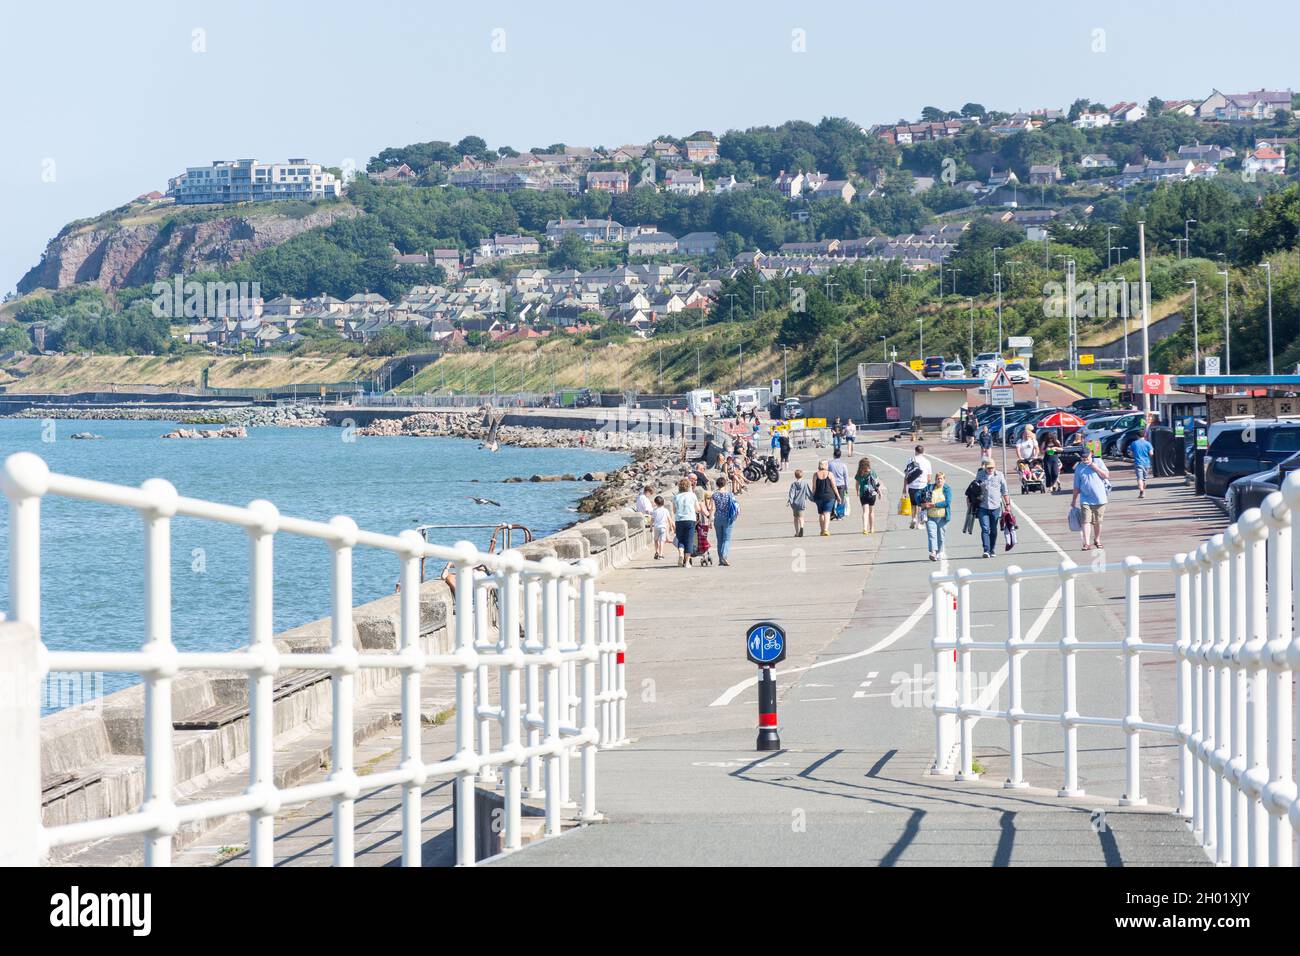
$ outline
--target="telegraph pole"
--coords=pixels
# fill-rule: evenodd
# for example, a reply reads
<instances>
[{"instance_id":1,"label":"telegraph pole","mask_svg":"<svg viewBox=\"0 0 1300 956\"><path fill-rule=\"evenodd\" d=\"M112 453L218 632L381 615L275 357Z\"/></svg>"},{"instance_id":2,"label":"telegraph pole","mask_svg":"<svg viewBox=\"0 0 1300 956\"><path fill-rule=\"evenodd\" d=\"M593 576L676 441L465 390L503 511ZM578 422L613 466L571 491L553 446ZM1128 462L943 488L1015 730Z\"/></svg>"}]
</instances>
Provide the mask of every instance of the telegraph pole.
<instances>
[{"instance_id":1,"label":"telegraph pole","mask_svg":"<svg viewBox=\"0 0 1300 956\"><path fill-rule=\"evenodd\" d=\"M1274 375L1274 354L1273 331L1271 276L1271 262L1265 262L1260 265L1267 271L1267 308L1269 376Z\"/></svg>"},{"instance_id":2,"label":"telegraph pole","mask_svg":"<svg viewBox=\"0 0 1300 956\"><path fill-rule=\"evenodd\" d=\"M1188 284L1192 286L1193 296L1193 325L1194 347L1194 375L1200 375L1199 345L1198 312L1198 289L1197 280L1188 280Z\"/></svg>"}]
</instances>

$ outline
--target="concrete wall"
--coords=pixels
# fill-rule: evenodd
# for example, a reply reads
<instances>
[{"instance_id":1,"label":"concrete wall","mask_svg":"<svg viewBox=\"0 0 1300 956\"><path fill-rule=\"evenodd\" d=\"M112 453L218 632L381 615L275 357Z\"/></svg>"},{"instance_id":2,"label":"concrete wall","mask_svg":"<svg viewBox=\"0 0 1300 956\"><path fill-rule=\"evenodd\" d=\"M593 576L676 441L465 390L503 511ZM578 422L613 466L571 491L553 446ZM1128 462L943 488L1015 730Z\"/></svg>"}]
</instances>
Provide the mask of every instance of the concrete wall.
<instances>
[{"instance_id":1,"label":"concrete wall","mask_svg":"<svg viewBox=\"0 0 1300 956\"><path fill-rule=\"evenodd\" d=\"M43 779L73 775L73 781L61 785L42 810L47 826L127 813L138 807L143 795L143 746L144 688L141 684L45 717L40 720L40 766ZM649 545L652 537L641 516L629 511L594 517L521 548L527 558L555 557L566 561L593 558L602 572L626 563ZM205 777L247 757L250 719L246 716L215 730L175 731L173 735L174 782L184 790L200 786ZM178 720L219 704L245 704L248 679L225 671L185 672L173 681L173 715ZM329 721L332 705L330 682L326 679L276 701L273 712L276 741ZM440 580L428 580L420 589L420 640L426 653L447 653L454 648L454 605L449 589ZM399 624L399 596L391 595L355 607L353 644L364 653L396 649ZM327 617L275 635L276 646L285 654L328 651L331 625ZM361 668L353 677L358 704L395 686L397 671ZM301 767L277 767L276 786L291 786L319 768L319 761L307 759ZM390 725L387 719L356 728L360 740Z\"/></svg>"},{"instance_id":2,"label":"concrete wall","mask_svg":"<svg viewBox=\"0 0 1300 956\"><path fill-rule=\"evenodd\" d=\"M836 386L819 396L800 399L806 417L827 419L829 425L838 417L844 420L852 419L858 422L866 421L866 414L863 407L861 388L855 365L853 365L854 373L840 381Z\"/></svg>"}]
</instances>

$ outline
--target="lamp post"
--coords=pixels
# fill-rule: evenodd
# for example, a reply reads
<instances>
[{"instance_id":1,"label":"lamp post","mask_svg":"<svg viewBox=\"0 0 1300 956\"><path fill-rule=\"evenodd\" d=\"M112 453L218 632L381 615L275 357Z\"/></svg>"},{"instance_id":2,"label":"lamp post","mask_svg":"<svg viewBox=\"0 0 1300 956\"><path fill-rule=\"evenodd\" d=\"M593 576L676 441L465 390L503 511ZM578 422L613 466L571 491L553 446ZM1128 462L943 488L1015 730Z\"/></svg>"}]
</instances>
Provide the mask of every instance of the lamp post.
<instances>
[{"instance_id":1,"label":"lamp post","mask_svg":"<svg viewBox=\"0 0 1300 956\"><path fill-rule=\"evenodd\" d=\"M1000 358L1003 353L1003 335L1002 312L1002 303L1001 272L995 272L994 276L997 295L998 339L998 351Z\"/></svg>"},{"instance_id":2,"label":"lamp post","mask_svg":"<svg viewBox=\"0 0 1300 956\"><path fill-rule=\"evenodd\" d=\"M1142 369L1144 378L1143 399L1143 409L1149 420L1149 415L1151 408L1151 401L1150 396L1145 387L1145 379L1149 372L1149 343L1148 336L1149 314L1149 292L1146 275L1145 234L1145 225L1143 220L1138 222L1139 232L1140 279L1142 300Z\"/></svg>"},{"instance_id":3,"label":"lamp post","mask_svg":"<svg viewBox=\"0 0 1300 956\"><path fill-rule=\"evenodd\" d=\"M953 294L958 295L957 282L957 275L964 270L954 267L950 270L953 278Z\"/></svg>"},{"instance_id":4,"label":"lamp post","mask_svg":"<svg viewBox=\"0 0 1300 956\"><path fill-rule=\"evenodd\" d=\"M924 349L923 345L924 325L923 317L918 317L919 331L919 358L924 362Z\"/></svg>"},{"instance_id":5,"label":"lamp post","mask_svg":"<svg viewBox=\"0 0 1300 956\"><path fill-rule=\"evenodd\" d=\"M882 343L882 361L887 364L889 360L888 355L887 336L882 335L878 337Z\"/></svg>"},{"instance_id":6,"label":"lamp post","mask_svg":"<svg viewBox=\"0 0 1300 956\"><path fill-rule=\"evenodd\" d=\"M840 381L839 347L840 346L839 339L837 338L834 343L835 349L835 381L837 385Z\"/></svg>"},{"instance_id":7,"label":"lamp post","mask_svg":"<svg viewBox=\"0 0 1300 956\"><path fill-rule=\"evenodd\" d=\"M1198 222L1194 219L1189 219L1185 221L1185 227L1184 244L1183 248L1185 257L1190 258L1190 225Z\"/></svg>"},{"instance_id":8,"label":"lamp post","mask_svg":"<svg viewBox=\"0 0 1300 956\"><path fill-rule=\"evenodd\" d=\"M973 297L968 297L970 321L969 341L968 346L969 361L973 366L974 360L973 342L974 332L974 316Z\"/></svg>"},{"instance_id":9,"label":"lamp post","mask_svg":"<svg viewBox=\"0 0 1300 956\"><path fill-rule=\"evenodd\" d=\"M724 296L731 300L730 305L730 312L729 321L734 322L734 315L735 299L737 298L737 294L733 293L729 293Z\"/></svg>"},{"instance_id":10,"label":"lamp post","mask_svg":"<svg viewBox=\"0 0 1300 956\"><path fill-rule=\"evenodd\" d=\"M1113 248L1111 240L1111 234L1116 227L1114 225L1106 227L1107 237L1107 254L1108 252L1107 268L1109 269L1111 265Z\"/></svg>"},{"instance_id":11,"label":"lamp post","mask_svg":"<svg viewBox=\"0 0 1300 956\"><path fill-rule=\"evenodd\" d=\"M1265 262L1260 265L1267 271L1267 306L1268 340L1269 376L1275 375L1274 366L1274 353L1272 307L1271 276L1271 262Z\"/></svg>"},{"instance_id":12,"label":"lamp post","mask_svg":"<svg viewBox=\"0 0 1300 956\"><path fill-rule=\"evenodd\" d=\"M1193 299L1193 325L1194 347L1194 375L1200 375L1199 352L1198 305L1198 288L1197 279L1187 280L1187 284L1192 285Z\"/></svg>"},{"instance_id":13,"label":"lamp post","mask_svg":"<svg viewBox=\"0 0 1300 956\"><path fill-rule=\"evenodd\" d=\"M1217 272L1224 277L1224 304L1225 348L1225 374L1231 374L1230 355L1230 321L1229 298L1229 273L1226 268L1222 270Z\"/></svg>"}]
</instances>

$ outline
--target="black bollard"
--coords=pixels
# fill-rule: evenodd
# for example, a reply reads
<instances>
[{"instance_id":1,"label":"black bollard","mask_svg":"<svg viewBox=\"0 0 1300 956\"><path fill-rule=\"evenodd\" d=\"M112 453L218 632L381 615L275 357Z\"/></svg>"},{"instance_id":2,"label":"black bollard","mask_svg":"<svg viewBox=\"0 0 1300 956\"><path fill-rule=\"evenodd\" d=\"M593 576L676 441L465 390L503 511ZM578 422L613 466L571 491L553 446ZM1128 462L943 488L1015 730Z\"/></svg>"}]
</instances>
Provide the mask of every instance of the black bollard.
<instances>
[{"instance_id":1,"label":"black bollard","mask_svg":"<svg viewBox=\"0 0 1300 956\"><path fill-rule=\"evenodd\" d=\"M777 716L777 686L772 674L772 667L761 667L758 686L758 704L759 716L756 749L760 751L773 751L781 748Z\"/></svg>"}]
</instances>

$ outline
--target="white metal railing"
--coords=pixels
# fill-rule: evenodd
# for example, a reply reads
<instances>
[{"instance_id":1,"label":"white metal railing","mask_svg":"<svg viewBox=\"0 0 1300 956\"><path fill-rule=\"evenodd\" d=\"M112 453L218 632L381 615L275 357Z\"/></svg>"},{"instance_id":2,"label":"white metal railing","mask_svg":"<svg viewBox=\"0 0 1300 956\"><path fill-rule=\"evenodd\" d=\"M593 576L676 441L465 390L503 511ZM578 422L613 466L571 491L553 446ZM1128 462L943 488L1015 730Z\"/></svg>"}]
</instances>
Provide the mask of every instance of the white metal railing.
<instances>
[{"instance_id":1,"label":"white metal railing","mask_svg":"<svg viewBox=\"0 0 1300 956\"><path fill-rule=\"evenodd\" d=\"M1118 563L1078 566L1067 558L1055 567L1027 570L1013 566L999 572L973 573L967 569L931 574L935 655L936 773L954 773L957 780L974 780L972 730L977 718L1005 719L1009 734L1010 773L1006 787L1026 787L1022 736L1025 723L1058 724L1062 730L1064 777L1059 796L1079 796L1077 728L1100 727L1125 734L1125 791L1120 804L1141 804L1140 751L1142 733L1169 737L1179 744L1178 808L1209 855L1220 864L1288 867L1297 861L1296 838L1300 823L1296 768L1300 763L1300 704L1293 693L1300 652L1293 614L1300 537L1292 534L1293 517L1300 504L1299 473L1223 533L1215 535L1191 553L1154 563L1131 556ZM1120 641L1079 641L1076 632L1075 583L1080 576L1107 572L1125 575L1125 632ZM1096 651L1119 653L1123 659L1124 711L1120 716L1082 715L1077 710L1077 654ZM1177 725L1156 723L1141 717L1139 665L1142 654L1169 656L1176 664ZM1021 584L1036 579L1054 580L1060 588L1060 642L1028 642L1021 630ZM1140 580L1151 574L1173 575L1176 635L1173 644L1142 641L1140 611ZM1060 709L1053 713L1025 712L1021 660L1028 652L1058 653L1061 662ZM977 641L971 638L972 590L995 581L1006 586L1007 632L1003 641ZM1007 659L1008 704L1003 709L972 697L972 653L999 652Z\"/></svg>"},{"instance_id":2,"label":"white metal railing","mask_svg":"<svg viewBox=\"0 0 1300 956\"><path fill-rule=\"evenodd\" d=\"M413 529L394 536L365 531L345 516L322 523L284 516L267 500L238 507L183 497L165 480L152 479L134 488L52 473L37 455L19 452L5 460L0 485L10 503L10 618L40 634L40 503L45 494L136 509L143 520L145 552L145 642L138 652L39 651L36 675L2 675L10 687L31 688L0 729L16 758L0 777L1 805L17 809L15 819L0 830L0 861L35 866L55 847L132 834L143 836L146 866L170 864L173 834L185 823L242 813L249 817L249 861L258 867L274 864L274 817L286 806L327 798L333 800L333 863L352 865L354 804L360 793L402 787L402 865L421 866L421 789L430 778L454 777L456 863L475 863L475 780L494 783L501 767L505 849L520 848L522 798L545 796L545 834L560 833L561 809L569 803L569 763L575 755L581 761L579 818L596 820L596 749L625 742L624 597L595 590L595 562L526 561L518 551L484 554L467 541L448 547L429 544ZM133 813L51 827L40 825L39 677L61 671L138 672L144 682L144 799ZM178 652L171 640L171 528L174 515L242 527L250 541L250 644L232 652ZM171 680L182 671L221 670L248 674L249 784L238 796L181 803L174 800ZM331 644L325 653L280 653L272 634L273 541L278 533L322 540L332 551ZM274 786L272 680L281 671L329 670L332 684L332 767L327 779L284 788ZM401 762L396 769L358 775L353 764L353 676L359 669L390 669L401 680ZM356 546L392 553L400 563L399 632L396 652L359 653L353 641L352 565ZM420 565L423 557L449 561L454 567L455 650L446 654L425 653L420 643ZM436 667L455 670L455 755L432 763L422 758L421 674ZM498 675L496 704L491 701L492 671Z\"/></svg>"}]
</instances>

